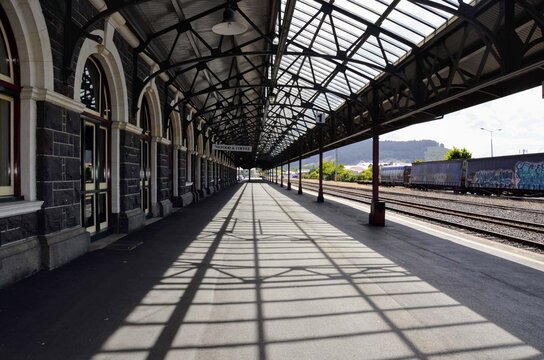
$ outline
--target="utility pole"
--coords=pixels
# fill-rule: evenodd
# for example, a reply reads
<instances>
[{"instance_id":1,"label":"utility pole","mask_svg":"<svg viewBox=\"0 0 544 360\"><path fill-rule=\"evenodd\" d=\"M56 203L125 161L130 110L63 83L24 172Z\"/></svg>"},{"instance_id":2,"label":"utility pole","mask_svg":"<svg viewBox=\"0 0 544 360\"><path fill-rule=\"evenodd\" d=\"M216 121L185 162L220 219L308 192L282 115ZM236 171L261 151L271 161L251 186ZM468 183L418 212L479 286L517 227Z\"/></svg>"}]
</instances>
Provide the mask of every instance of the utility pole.
<instances>
[{"instance_id":1,"label":"utility pole","mask_svg":"<svg viewBox=\"0 0 544 360\"><path fill-rule=\"evenodd\" d=\"M481 127L481 131L482 130L486 131L490 133L491 153L491 157L493 157L493 132L503 131L502 130L502 129L491 130Z\"/></svg>"}]
</instances>

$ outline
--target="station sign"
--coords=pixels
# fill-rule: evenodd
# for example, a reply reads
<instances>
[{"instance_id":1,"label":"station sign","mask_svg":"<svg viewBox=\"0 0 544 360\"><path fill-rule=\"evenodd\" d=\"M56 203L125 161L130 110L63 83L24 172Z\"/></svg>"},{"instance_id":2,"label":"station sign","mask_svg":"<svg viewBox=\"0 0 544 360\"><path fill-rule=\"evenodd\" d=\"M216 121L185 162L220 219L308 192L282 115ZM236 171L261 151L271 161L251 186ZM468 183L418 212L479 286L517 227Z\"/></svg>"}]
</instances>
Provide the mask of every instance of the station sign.
<instances>
[{"instance_id":1,"label":"station sign","mask_svg":"<svg viewBox=\"0 0 544 360\"><path fill-rule=\"evenodd\" d=\"M212 144L212 150L228 151L237 152L252 152L252 146L237 145L217 144Z\"/></svg>"}]
</instances>

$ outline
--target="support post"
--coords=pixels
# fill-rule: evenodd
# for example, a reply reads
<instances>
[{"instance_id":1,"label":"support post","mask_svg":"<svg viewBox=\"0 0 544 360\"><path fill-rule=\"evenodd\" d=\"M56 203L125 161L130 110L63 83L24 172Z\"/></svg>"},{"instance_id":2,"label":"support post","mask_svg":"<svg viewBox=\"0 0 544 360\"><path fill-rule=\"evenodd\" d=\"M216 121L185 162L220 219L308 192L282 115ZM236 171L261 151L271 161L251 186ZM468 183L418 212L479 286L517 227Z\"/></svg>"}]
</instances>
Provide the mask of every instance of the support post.
<instances>
[{"instance_id":1,"label":"support post","mask_svg":"<svg viewBox=\"0 0 544 360\"><path fill-rule=\"evenodd\" d=\"M251 182L251 167L248 171L249 173L248 178L248 182Z\"/></svg>"},{"instance_id":2,"label":"support post","mask_svg":"<svg viewBox=\"0 0 544 360\"><path fill-rule=\"evenodd\" d=\"M369 219L369 224L375 226L384 226L385 222L385 202L380 202L379 199L379 137L378 132L375 127L373 130L373 163L372 176L373 174L372 183L372 199L370 212Z\"/></svg>"},{"instance_id":3,"label":"support post","mask_svg":"<svg viewBox=\"0 0 544 360\"><path fill-rule=\"evenodd\" d=\"M278 184L278 167L275 167L275 184Z\"/></svg>"},{"instance_id":4,"label":"support post","mask_svg":"<svg viewBox=\"0 0 544 360\"><path fill-rule=\"evenodd\" d=\"M302 155L299 155L299 171L298 188L298 193L299 195L303 194L302 185L302 168L301 163L302 159Z\"/></svg>"},{"instance_id":5,"label":"support post","mask_svg":"<svg viewBox=\"0 0 544 360\"><path fill-rule=\"evenodd\" d=\"M280 167L281 170L279 171L281 171L280 176L280 187L281 187L285 186L283 184L284 177L283 172L283 163Z\"/></svg>"},{"instance_id":6,"label":"support post","mask_svg":"<svg viewBox=\"0 0 544 360\"><path fill-rule=\"evenodd\" d=\"M290 164L290 160L289 158L288 166L287 183L287 190L291 190L291 183L290 179L291 181Z\"/></svg>"},{"instance_id":7,"label":"support post","mask_svg":"<svg viewBox=\"0 0 544 360\"><path fill-rule=\"evenodd\" d=\"M323 190L323 123L317 126L319 126L319 187L317 201L319 203L323 203L324 201Z\"/></svg>"}]
</instances>

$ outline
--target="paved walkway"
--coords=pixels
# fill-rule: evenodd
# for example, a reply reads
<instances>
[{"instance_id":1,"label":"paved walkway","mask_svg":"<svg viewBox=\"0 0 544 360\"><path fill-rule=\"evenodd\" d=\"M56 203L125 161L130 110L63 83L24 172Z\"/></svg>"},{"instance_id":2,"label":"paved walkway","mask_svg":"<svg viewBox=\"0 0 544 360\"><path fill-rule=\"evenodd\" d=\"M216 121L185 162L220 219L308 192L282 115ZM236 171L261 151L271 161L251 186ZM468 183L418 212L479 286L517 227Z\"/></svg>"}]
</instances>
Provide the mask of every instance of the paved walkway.
<instances>
[{"instance_id":1,"label":"paved walkway","mask_svg":"<svg viewBox=\"0 0 544 360\"><path fill-rule=\"evenodd\" d=\"M299 196L273 185L262 183L245 183L219 193L202 203L193 205L126 238L145 243L131 251L102 250L91 253L56 271L39 274L0 292L0 356L1 360L22 359L305 359L544 359L544 273L536 266L530 267L390 222L384 230L364 226L366 215L348 206L332 203L316 204L312 196Z\"/></svg>"}]
</instances>

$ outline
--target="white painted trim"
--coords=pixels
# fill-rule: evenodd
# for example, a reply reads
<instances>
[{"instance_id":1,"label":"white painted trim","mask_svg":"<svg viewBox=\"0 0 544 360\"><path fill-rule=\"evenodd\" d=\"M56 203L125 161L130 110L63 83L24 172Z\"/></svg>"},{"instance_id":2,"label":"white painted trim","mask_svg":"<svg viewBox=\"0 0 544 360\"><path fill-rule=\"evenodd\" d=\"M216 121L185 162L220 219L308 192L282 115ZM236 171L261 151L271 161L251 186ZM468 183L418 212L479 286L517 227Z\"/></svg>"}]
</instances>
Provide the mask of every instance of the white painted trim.
<instances>
[{"instance_id":1,"label":"white painted trim","mask_svg":"<svg viewBox=\"0 0 544 360\"><path fill-rule=\"evenodd\" d=\"M153 79L143 90L140 94L137 100L138 110L136 114L137 122L138 126L140 126L140 114L142 106L142 102L145 95L149 106L151 121L150 128L152 136L162 136L162 116L161 112L160 99L158 95L158 90Z\"/></svg>"},{"instance_id":2,"label":"white painted trim","mask_svg":"<svg viewBox=\"0 0 544 360\"><path fill-rule=\"evenodd\" d=\"M186 134L187 144L186 144L188 151L190 151L191 155L193 153L195 149L194 142L194 129L192 121L188 126L187 129Z\"/></svg>"},{"instance_id":3,"label":"white painted trim","mask_svg":"<svg viewBox=\"0 0 544 360\"><path fill-rule=\"evenodd\" d=\"M120 128L113 125L121 123L116 122L112 124L110 136L111 142L111 186L111 201L112 213L115 214L120 213L121 209L120 208ZM118 149L115 152L114 149Z\"/></svg>"},{"instance_id":4,"label":"white painted trim","mask_svg":"<svg viewBox=\"0 0 544 360\"><path fill-rule=\"evenodd\" d=\"M86 108L84 104L80 102L76 101L65 96L50 90L45 89L33 88L26 87L21 90L21 99L24 100L45 101L73 112L82 113Z\"/></svg>"},{"instance_id":5,"label":"white painted trim","mask_svg":"<svg viewBox=\"0 0 544 360\"><path fill-rule=\"evenodd\" d=\"M203 135L201 134L199 134L197 140L197 146L196 150L199 155L205 155L204 152L204 146Z\"/></svg>"},{"instance_id":6,"label":"white painted trim","mask_svg":"<svg viewBox=\"0 0 544 360\"><path fill-rule=\"evenodd\" d=\"M172 126L173 132L172 137L174 146L175 145L182 145L182 136L181 121L180 114L176 111L172 111L171 115L170 113L170 118L172 122ZM170 105L172 105L177 101L178 97L177 94L175 99L171 101Z\"/></svg>"},{"instance_id":7,"label":"white painted trim","mask_svg":"<svg viewBox=\"0 0 544 360\"><path fill-rule=\"evenodd\" d=\"M36 142L37 106L36 101L30 97L33 95L29 92L21 93L20 104L20 135L19 148L20 152L21 190L21 194L25 200L32 201L37 200L36 177ZM23 118L27 121L22 121Z\"/></svg>"},{"instance_id":8,"label":"white painted trim","mask_svg":"<svg viewBox=\"0 0 544 360\"><path fill-rule=\"evenodd\" d=\"M142 133L142 129L130 123L126 122L113 122L112 125L112 129L117 129L129 132L137 135L141 135Z\"/></svg>"},{"instance_id":9,"label":"white painted trim","mask_svg":"<svg viewBox=\"0 0 544 360\"><path fill-rule=\"evenodd\" d=\"M112 121L127 122L129 117L128 108L128 92L121 59L118 51L113 41L113 27L111 23L107 22L105 31L100 30L96 30L91 33L104 37L104 45L100 45L89 39L85 39L80 50L74 74L75 78L74 85L74 100L79 103L79 95L81 87L81 81L86 61L93 54L103 67L108 83L111 100L111 113Z\"/></svg>"},{"instance_id":10,"label":"white painted trim","mask_svg":"<svg viewBox=\"0 0 544 360\"><path fill-rule=\"evenodd\" d=\"M4 218L19 215L32 213L40 210L44 202L45 201L13 201L15 202L3 203L0 204L0 218Z\"/></svg>"},{"instance_id":11,"label":"white painted trim","mask_svg":"<svg viewBox=\"0 0 544 360\"><path fill-rule=\"evenodd\" d=\"M19 60L21 80L21 86L26 87L36 87L50 90L54 90L54 76L52 54L49 35L45 19L43 15L42 9L39 1L33 0L2 0L1 4L8 17L10 27L14 34Z\"/></svg>"},{"instance_id":12,"label":"white painted trim","mask_svg":"<svg viewBox=\"0 0 544 360\"><path fill-rule=\"evenodd\" d=\"M167 145L172 145L172 141L169 140L165 138L160 138L159 142L162 144Z\"/></svg>"}]
</instances>

